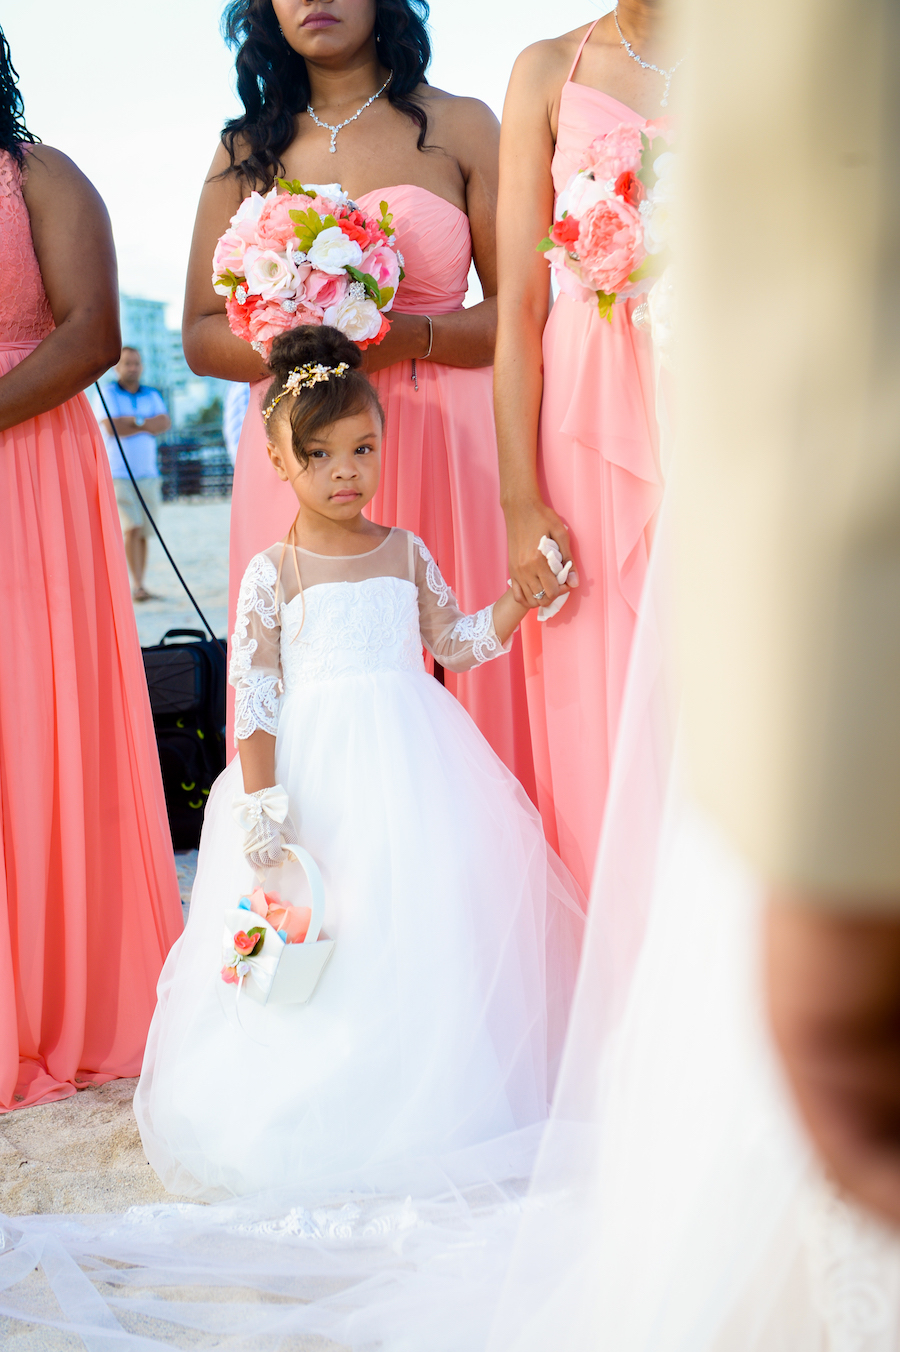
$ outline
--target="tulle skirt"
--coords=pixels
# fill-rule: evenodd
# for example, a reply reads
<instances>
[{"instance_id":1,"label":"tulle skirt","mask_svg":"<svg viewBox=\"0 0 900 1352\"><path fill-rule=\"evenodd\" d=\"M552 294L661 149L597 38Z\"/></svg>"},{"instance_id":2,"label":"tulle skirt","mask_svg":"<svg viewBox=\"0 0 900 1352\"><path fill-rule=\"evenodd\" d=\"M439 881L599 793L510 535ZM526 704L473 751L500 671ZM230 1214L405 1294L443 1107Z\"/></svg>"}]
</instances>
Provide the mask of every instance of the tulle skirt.
<instances>
[{"instance_id":1,"label":"tulle skirt","mask_svg":"<svg viewBox=\"0 0 900 1352\"><path fill-rule=\"evenodd\" d=\"M5 643L0 673L0 816L4 859L0 894L0 1111L68 1097L80 1086L138 1073L155 1000L155 986L165 955L182 928L181 910L147 690L129 590L121 534L105 449L87 401L81 396L0 434L0 627ZM0 373L10 370L34 348L0 344Z\"/></svg>"},{"instance_id":2,"label":"tulle skirt","mask_svg":"<svg viewBox=\"0 0 900 1352\"><path fill-rule=\"evenodd\" d=\"M385 672L302 686L285 695L277 738L276 775L288 792L302 842L322 868L327 897L325 929L337 947L308 1006L260 1006L220 979L223 915L253 883L230 804L242 785L238 762L227 768L210 795L188 928L166 963L135 1107L148 1157L170 1191L213 1198L316 1183L326 1177L453 1153L542 1122L547 1113L576 969L582 898L545 844L536 810L456 701L425 673ZM284 899L303 904L307 889L299 865L291 864L268 878Z\"/></svg>"}]
</instances>

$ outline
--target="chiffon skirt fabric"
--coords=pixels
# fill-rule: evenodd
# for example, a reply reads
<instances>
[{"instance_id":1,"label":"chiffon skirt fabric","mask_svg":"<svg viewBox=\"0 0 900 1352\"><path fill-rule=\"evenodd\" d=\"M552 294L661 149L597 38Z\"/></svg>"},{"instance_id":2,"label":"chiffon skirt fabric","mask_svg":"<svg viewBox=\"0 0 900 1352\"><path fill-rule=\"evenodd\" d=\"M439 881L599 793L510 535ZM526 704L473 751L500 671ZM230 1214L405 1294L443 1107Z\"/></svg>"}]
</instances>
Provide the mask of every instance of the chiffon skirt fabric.
<instances>
[{"instance_id":1,"label":"chiffon skirt fabric","mask_svg":"<svg viewBox=\"0 0 900 1352\"><path fill-rule=\"evenodd\" d=\"M308 1006L259 1006L220 979L223 914L253 882L230 806L242 783L237 761L223 773L210 795L188 927L166 963L135 1107L147 1156L171 1192L213 1199L277 1188L308 1188L331 1176L392 1166L401 1180L412 1161L479 1147L546 1119L576 973L583 900L544 842L538 815L520 787L486 745L459 704L426 673L386 672L317 682L287 691L281 708L275 774L287 791L303 842L322 868L326 893L325 931L337 941L333 955ZM298 864L270 873L266 887L303 905L308 891Z\"/></svg>"},{"instance_id":2,"label":"chiffon skirt fabric","mask_svg":"<svg viewBox=\"0 0 900 1352\"><path fill-rule=\"evenodd\" d=\"M0 1110L66 1098L79 1086L138 1074L155 999L155 985L166 954L183 926L154 735L106 452L87 400L80 397L0 434L0 628L6 645L0 672L0 816L4 861L0 888ZM23 359L35 345L0 345L0 372L5 373Z\"/></svg>"},{"instance_id":3,"label":"chiffon skirt fabric","mask_svg":"<svg viewBox=\"0 0 900 1352\"><path fill-rule=\"evenodd\" d=\"M611 324L600 318L593 307L562 295L555 300L544 334L544 382L540 424L539 473L544 498L568 525L580 584L558 616L541 625L529 614L522 628L529 713L539 805L548 839L586 892L590 890L632 642L648 561L655 517L662 495L654 373L651 343L631 322L632 302L614 306Z\"/></svg>"},{"instance_id":4,"label":"chiffon skirt fabric","mask_svg":"<svg viewBox=\"0 0 900 1352\"><path fill-rule=\"evenodd\" d=\"M492 368L464 369L419 361L416 391L410 362L405 360L371 377L386 413L381 487L366 514L381 524L409 529L425 540L466 613L473 613L501 595L508 576L505 530L499 503L499 482L492 400ZM269 462L259 407L268 383L254 385L241 436L234 478L229 587L229 615L233 617L241 578L250 559L287 533L298 507L291 487L278 479ZM474 720L482 734L534 800L535 788L521 642L516 636L508 659L462 675L445 672L445 684ZM229 721L234 699L229 692Z\"/></svg>"}]
</instances>

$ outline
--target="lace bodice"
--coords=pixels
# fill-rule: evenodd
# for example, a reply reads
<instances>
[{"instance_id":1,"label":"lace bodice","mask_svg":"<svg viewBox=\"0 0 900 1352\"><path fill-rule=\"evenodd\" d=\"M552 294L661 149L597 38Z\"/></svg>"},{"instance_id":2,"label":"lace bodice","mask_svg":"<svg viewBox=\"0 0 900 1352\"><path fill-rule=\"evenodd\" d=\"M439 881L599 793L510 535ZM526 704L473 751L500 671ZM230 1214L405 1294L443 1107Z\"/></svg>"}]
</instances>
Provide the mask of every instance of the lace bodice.
<instances>
[{"instance_id":1,"label":"lace bodice","mask_svg":"<svg viewBox=\"0 0 900 1352\"><path fill-rule=\"evenodd\" d=\"M40 341L53 330L54 324L33 245L30 219L22 192L21 174L14 158L9 152L0 150L0 275L4 280L0 293L0 343L25 344Z\"/></svg>"},{"instance_id":2,"label":"lace bodice","mask_svg":"<svg viewBox=\"0 0 900 1352\"><path fill-rule=\"evenodd\" d=\"M311 683L396 671L424 672L423 645L447 670L462 672L510 649L501 645L494 628L492 605L473 615L464 615L423 542L409 532L393 529L378 548L360 556L326 557L277 545L251 559L240 589L231 653L230 680L236 691L235 741L243 739L260 729L275 735L282 696Z\"/></svg>"}]
</instances>

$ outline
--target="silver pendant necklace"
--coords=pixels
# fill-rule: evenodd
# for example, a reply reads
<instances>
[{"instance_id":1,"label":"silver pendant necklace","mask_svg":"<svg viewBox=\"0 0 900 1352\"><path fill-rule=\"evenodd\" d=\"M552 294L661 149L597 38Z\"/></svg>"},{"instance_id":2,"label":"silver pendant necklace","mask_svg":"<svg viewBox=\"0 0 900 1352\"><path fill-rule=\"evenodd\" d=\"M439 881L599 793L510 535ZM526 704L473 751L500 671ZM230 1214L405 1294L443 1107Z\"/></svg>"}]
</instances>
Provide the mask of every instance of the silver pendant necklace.
<instances>
[{"instance_id":1,"label":"silver pendant necklace","mask_svg":"<svg viewBox=\"0 0 900 1352\"><path fill-rule=\"evenodd\" d=\"M330 147L330 153L336 153L336 139L339 131L359 118L362 113L386 90L392 79L393 72L390 72L382 87L367 100L357 111L354 115L337 125L333 125L323 121L317 116L311 104L307 106L307 112L318 127L328 130L331 134Z\"/></svg>"},{"instance_id":2,"label":"silver pendant necklace","mask_svg":"<svg viewBox=\"0 0 900 1352\"><path fill-rule=\"evenodd\" d=\"M667 70L644 60L637 54L623 34L618 18L617 8L613 16L621 41L628 55L644 69L651 70L663 76L665 80L665 88L660 107L667 108L671 82L675 73L686 58L683 57Z\"/></svg>"}]
</instances>

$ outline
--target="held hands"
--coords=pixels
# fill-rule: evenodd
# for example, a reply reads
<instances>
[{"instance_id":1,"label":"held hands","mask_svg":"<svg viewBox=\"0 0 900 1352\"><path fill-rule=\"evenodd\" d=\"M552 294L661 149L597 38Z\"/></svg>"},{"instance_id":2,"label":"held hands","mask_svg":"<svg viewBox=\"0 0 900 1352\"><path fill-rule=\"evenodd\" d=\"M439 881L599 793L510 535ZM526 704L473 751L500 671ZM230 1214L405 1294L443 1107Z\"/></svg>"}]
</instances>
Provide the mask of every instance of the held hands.
<instances>
[{"instance_id":1,"label":"held hands","mask_svg":"<svg viewBox=\"0 0 900 1352\"><path fill-rule=\"evenodd\" d=\"M259 870L280 867L287 859L281 844L299 844L297 832L288 814L289 801L287 792L281 785L274 785L250 794L235 794L232 806L234 817L246 832L243 850L250 863Z\"/></svg>"},{"instance_id":2,"label":"held hands","mask_svg":"<svg viewBox=\"0 0 900 1352\"><path fill-rule=\"evenodd\" d=\"M578 575L573 566L568 530L556 513L538 499L527 504L519 504L506 510L511 585L516 601L529 608L551 609L558 598L566 598L570 589L579 586ZM557 578L556 557L545 541L553 541L561 561L561 569Z\"/></svg>"}]
</instances>

